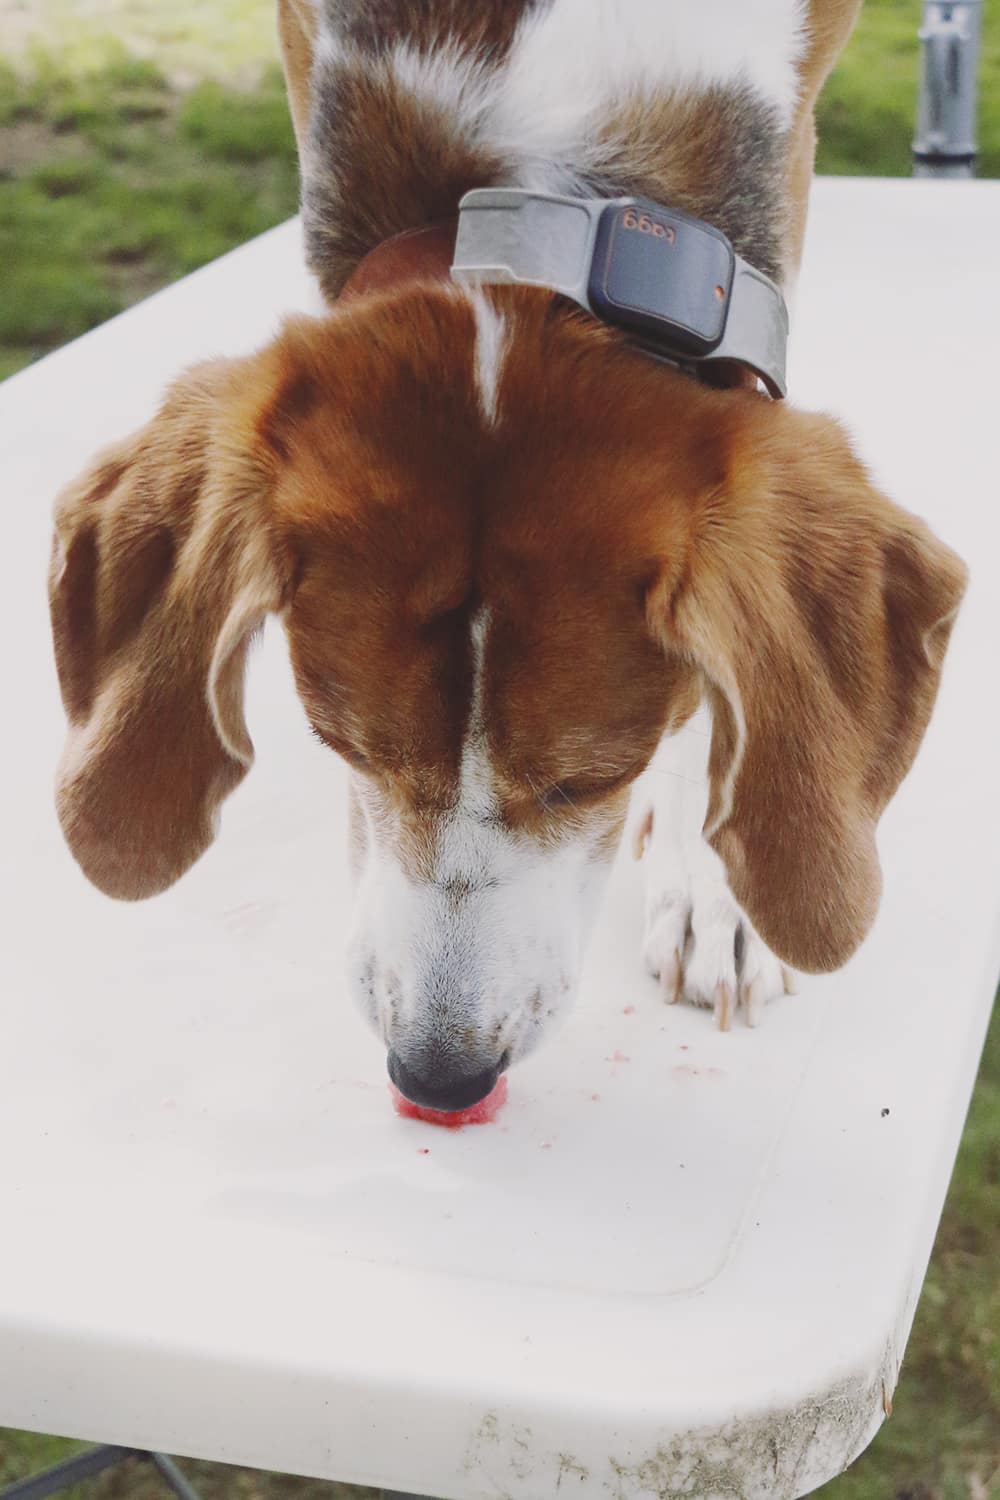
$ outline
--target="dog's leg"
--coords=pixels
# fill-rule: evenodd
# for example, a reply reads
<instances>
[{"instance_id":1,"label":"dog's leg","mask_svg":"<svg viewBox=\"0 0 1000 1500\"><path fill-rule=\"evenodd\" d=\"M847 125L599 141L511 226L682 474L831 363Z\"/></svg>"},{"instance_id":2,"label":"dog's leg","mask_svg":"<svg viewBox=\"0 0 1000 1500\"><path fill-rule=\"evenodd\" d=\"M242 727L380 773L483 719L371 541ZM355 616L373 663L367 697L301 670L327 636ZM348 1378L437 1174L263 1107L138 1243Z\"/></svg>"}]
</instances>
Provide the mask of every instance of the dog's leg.
<instances>
[{"instance_id":1,"label":"dog's leg","mask_svg":"<svg viewBox=\"0 0 1000 1500\"><path fill-rule=\"evenodd\" d=\"M764 1005L790 988L784 968L756 932L730 892L721 860L701 836L708 798L707 764L711 725L707 709L703 708L679 734L664 740L636 788L633 803L634 853L643 859L645 871L645 918L643 954L647 968L659 981L669 1003L685 998L713 1010L720 1029L727 1029L740 1005L750 1026L760 1021Z\"/></svg>"}]
</instances>

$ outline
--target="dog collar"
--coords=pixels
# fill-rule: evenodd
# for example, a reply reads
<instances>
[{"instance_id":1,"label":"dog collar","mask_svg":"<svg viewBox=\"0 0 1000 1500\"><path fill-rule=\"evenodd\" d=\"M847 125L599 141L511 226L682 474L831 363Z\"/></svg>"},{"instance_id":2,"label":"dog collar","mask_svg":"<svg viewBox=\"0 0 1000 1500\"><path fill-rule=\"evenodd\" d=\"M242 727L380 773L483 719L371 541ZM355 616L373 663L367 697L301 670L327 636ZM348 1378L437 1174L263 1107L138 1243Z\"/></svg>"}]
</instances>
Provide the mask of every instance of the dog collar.
<instances>
[{"instance_id":1,"label":"dog collar","mask_svg":"<svg viewBox=\"0 0 1000 1500\"><path fill-rule=\"evenodd\" d=\"M637 198L595 199L556 196L517 189L476 189L462 197L451 275L455 280L536 285L561 293L605 322L618 327L652 353L696 374L722 376L738 365L760 378L773 398L786 395L785 357L788 333L788 312L778 285L737 255L726 235L713 226L684 213Z\"/></svg>"}]
</instances>

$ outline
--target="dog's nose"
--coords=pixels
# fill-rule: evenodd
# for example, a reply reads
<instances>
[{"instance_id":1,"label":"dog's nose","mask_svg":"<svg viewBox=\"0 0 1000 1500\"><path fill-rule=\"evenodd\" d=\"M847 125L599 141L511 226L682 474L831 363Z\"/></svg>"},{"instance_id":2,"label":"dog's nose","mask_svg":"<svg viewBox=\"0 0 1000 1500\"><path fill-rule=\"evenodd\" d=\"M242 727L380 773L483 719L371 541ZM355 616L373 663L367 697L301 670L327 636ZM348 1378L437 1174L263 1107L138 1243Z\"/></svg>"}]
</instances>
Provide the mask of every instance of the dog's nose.
<instances>
[{"instance_id":1,"label":"dog's nose","mask_svg":"<svg viewBox=\"0 0 1000 1500\"><path fill-rule=\"evenodd\" d=\"M504 1058L488 1069L475 1074L460 1074L444 1064L419 1072L404 1064L396 1052L390 1049L387 1062L390 1079L404 1096L412 1103L421 1107L448 1112L453 1112L470 1108L492 1092L504 1067Z\"/></svg>"}]
</instances>

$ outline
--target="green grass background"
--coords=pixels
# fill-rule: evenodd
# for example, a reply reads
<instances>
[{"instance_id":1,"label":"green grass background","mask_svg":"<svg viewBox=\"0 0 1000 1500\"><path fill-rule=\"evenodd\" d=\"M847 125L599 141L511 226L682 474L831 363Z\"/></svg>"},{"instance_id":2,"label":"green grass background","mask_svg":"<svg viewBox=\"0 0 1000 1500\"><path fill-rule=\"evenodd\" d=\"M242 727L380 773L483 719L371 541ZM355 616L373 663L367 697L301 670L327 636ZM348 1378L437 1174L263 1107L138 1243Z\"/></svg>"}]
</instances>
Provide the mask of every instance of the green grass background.
<instances>
[{"instance_id":1,"label":"green grass background","mask_svg":"<svg viewBox=\"0 0 1000 1500\"><path fill-rule=\"evenodd\" d=\"M271 0L96 0L0 0L0 175L0 378L296 211L297 185L294 145L278 66ZM1000 1500L1000 1019L994 1021L890 1421L858 1464L821 1491L826 1500ZM908 176L917 73L917 0L867 0L861 23L825 94L821 109L819 171ZM324 1500L363 1494L340 1486L194 1462L183 1465L207 1500ZM986 0L980 88L980 176L1000 176L1000 0ZM0 1430L0 1484L55 1461L81 1446L56 1438ZM153 1500L166 1494L161 1480L134 1466L72 1490L68 1500Z\"/></svg>"}]
</instances>

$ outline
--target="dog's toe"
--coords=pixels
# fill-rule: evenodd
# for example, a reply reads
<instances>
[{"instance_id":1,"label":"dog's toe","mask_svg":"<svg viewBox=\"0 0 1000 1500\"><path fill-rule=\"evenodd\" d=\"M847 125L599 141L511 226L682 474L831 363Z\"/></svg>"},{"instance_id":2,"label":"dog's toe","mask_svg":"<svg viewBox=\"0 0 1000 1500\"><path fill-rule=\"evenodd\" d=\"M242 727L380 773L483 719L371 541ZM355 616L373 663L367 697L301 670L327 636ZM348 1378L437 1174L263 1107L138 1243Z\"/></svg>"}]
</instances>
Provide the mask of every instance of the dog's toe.
<instances>
[{"instance_id":1,"label":"dog's toe","mask_svg":"<svg viewBox=\"0 0 1000 1500\"><path fill-rule=\"evenodd\" d=\"M648 972L658 979L665 997L669 1003L674 1003L681 998L683 987L683 964L688 916L687 903L681 891L668 895L654 914L647 918L647 926L643 944L643 959Z\"/></svg>"}]
</instances>

